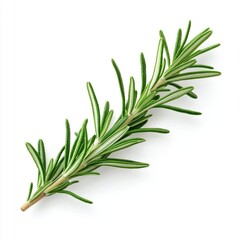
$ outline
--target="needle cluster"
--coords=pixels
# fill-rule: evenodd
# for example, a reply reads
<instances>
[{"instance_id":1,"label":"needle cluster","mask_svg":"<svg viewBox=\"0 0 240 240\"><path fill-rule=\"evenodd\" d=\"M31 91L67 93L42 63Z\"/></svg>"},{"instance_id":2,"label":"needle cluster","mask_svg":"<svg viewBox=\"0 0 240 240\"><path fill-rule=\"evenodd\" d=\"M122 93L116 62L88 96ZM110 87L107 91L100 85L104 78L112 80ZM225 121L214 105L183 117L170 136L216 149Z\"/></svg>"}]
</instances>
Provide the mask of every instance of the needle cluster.
<instances>
[{"instance_id":1,"label":"needle cluster","mask_svg":"<svg viewBox=\"0 0 240 240\"><path fill-rule=\"evenodd\" d=\"M148 128L144 126L152 116L148 111L154 108L159 108L171 110L188 114L197 115L202 113L191 110L181 108L168 104L172 101L186 95L192 98L197 98L192 86L186 87L181 86L178 82L183 81L217 76L221 73L212 69L213 67L197 63L197 57L219 46L219 43L202 49L199 47L211 36L212 32L209 27L188 41L191 26L191 22L189 22L186 32L183 36L181 28L178 31L174 51L170 53L164 33L160 31L160 37L157 52L155 65L152 76L148 82L147 79L146 62L142 52L140 56L141 74L141 89L137 90L135 84L135 80L132 76L129 81L128 91L126 91L119 68L114 60L111 60L117 76L122 101L121 114L113 124L113 112L108 101L101 112L97 97L91 83L87 82L87 88L92 108L94 122L95 132L93 136L89 137L87 127L88 119L84 120L80 129L75 135L75 140L71 144L71 133L69 121L66 119L66 138L63 146L56 157L47 161L45 151L44 141L40 140L36 149L30 143L26 143L27 148L38 169L38 176L35 193L32 192L33 188L33 183L31 183L26 203L22 207L23 211L44 197L59 193L67 194L87 203L92 203L91 201L76 194L66 189L71 185L78 183L79 176L90 175L100 175L96 170L100 167L105 166L123 168L144 168L149 164L127 159L110 158L111 153L127 148L145 141L143 137L133 137L132 134L148 132L162 133L165 134L169 132L167 129L157 128Z\"/></svg>"}]
</instances>

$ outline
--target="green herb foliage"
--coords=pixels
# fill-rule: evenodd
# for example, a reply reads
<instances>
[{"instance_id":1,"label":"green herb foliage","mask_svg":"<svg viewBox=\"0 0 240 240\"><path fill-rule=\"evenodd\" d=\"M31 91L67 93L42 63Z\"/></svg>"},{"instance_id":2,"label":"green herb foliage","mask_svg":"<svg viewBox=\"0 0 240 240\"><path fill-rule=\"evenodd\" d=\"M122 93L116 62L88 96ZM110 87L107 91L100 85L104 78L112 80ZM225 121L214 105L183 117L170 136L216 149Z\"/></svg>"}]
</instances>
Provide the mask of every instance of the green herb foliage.
<instances>
[{"instance_id":1,"label":"green herb foliage","mask_svg":"<svg viewBox=\"0 0 240 240\"><path fill-rule=\"evenodd\" d=\"M100 175L95 170L103 166L134 169L132 168L144 168L149 164L127 159L117 159L108 156L112 153L146 141L142 138L133 137L130 135L148 132L167 134L170 131L160 128L146 128L144 126L152 115L148 111L154 108L165 109L188 114L197 115L202 114L198 112L178 107L168 103L186 95L196 100L197 96L193 91L193 86L183 87L176 82L196 79L212 77L220 75L220 72L213 70L213 67L198 63L196 57L213 49L220 45L217 44L201 49L202 44L213 34L209 27L188 41L191 27L191 22L189 22L185 35L181 29L178 30L174 50L172 55L170 55L166 39L162 31L160 31L160 37L157 52L155 65L151 79L147 82L147 71L145 58L142 52L140 55L141 77L141 87L139 91L136 89L135 80L132 76L129 82L128 92L126 91L120 70L115 61L111 60L117 76L122 102L121 114L114 123L112 122L114 112L110 107L109 101L107 102L101 112L95 92L91 83L87 83L87 87L92 108L94 122L95 132L94 136L88 137L87 120L84 121L80 130L76 133L75 140L71 145L71 133L69 121L66 119L66 137L64 145L59 152L56 158L47 162L46 158L44 142L39 140L37 150L28 142L26 146L34 161L38 170L38 177L35 194L32 192L33 188L33 183L30 184L30 188L27 200L30 203L42 194L49 196L58 193L62 193L67 194L81 201L88 203L92 203L91 201L79 196L72 192L65 189L79 181L72 180L86 175Z\"/></svg>"}]
</instances>

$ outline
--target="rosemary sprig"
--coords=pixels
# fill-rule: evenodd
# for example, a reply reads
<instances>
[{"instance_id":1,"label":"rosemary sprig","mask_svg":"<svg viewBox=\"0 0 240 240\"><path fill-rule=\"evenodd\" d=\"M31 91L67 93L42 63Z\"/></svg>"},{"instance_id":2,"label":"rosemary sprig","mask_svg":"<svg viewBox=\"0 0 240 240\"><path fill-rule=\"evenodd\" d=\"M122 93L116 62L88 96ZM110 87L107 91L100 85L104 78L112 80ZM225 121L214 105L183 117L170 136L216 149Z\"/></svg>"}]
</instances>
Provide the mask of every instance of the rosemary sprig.
<instances>
[{"instance_id":1,"label":"rosemary sprig","mask_svg":"<svg viewBox=\"0 0 240 240\"><path fill-rule=\"evenodd\" d=\"M219 46L219 43L206 48L199 49L202 44L211 36L212 31L208 28L197 35L189 42L188 39L191 27L191 22L189 22L185 35L182 37L182 30L179 29L173 54L171 57L170 55L166 39L161 30L154 70L151 79L147 82L146 62L142 52L140 56L141 72L141 89L138 93L135 86L135 81L133 77L130 78L128 92L126 93L120 71L115 61L111 60L116 73L122 98L122 110L120 115L116 122L110 127L113 115L109 102L106 103L101 115L101 113L97 98L91 83L87 83L87 88L91 103L95 129L95 135L89 138L87 128L87 120L84 121L79 131L76 135L75 141L71 144L71 133L69 121L66 119L66 135L65 144L61 149L55 159L51 159L47 164L46 158L44 142L39 140L37 150L29 143L25 144L34 161L38 170L37 190L32 194L33 184L31 182L27 202L20 208L24 211L43 198L58 193L67 194L77 199L87 203L92 203L91 201L79 196L72 192L65 189L69 186L78 182L75 178L86 175L100 175L95 170L102 166L106 166L122 168L144 168L149 164L126 159L118 159L109 157L110 154L125 148L144 142L144 138L139 138L131 137L132 134L145 132L168 133L168 130L160 128L145 128L144 126L152 115L147 112L151 109L158 108L171 110L188 114L197 115L202 114L198 112L169 105L170 102L183 96L187 95L192 98L197 98L197 96L193 91L194 87L183 87L176 82L195 79L218 76L221 72L216 71L210 66L198 64L196 57L213 49Z\"/></svg>"}]
</instances>

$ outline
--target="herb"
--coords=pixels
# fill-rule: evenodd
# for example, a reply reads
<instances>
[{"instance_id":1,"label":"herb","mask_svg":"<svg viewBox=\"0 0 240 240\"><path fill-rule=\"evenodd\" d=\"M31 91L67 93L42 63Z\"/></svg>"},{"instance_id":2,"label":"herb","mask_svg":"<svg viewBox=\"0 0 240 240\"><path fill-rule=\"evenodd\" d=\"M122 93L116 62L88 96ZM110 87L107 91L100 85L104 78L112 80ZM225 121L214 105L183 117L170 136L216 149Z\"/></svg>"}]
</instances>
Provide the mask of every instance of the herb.
<instances>
[{"instance_id":1,"label":"herb","mask_svg":"<svg viewBox=\"0 0 240 240\"><path fill-rule=\"evenodd\" d=\"M47 163L46 159L44 141L39 140L37 150L29 143L25 144L34 161L38 170L37 190L32 194L33 184L31 182L27 202L20 208L24 211L43 198L58 193L67 194L77 199L87 203L92 203L91 201L79 196L72 192L65 190L68 186L79 182L75 179L80 176L89 175L99 175L96 169L102 166L106 166L122 168L144 168L149 164L126 159L119 159L108 157L112 153L145 141L143 138L131 137L132 134L148 132L162 133L165 134L170 131L160 128L145 128L144 126L152 115L147 112L151 109L158 108L171 110L188 114L197 115L202 114L198 112L169 105L170 102L185 95L195 99L197 96L193 91L193 87L183 87L176 82L182 81L203 78L218 76L221 72L216 71L210 66L199 64L197 62L196 57L213 49L219 46L219 43L206 48L200 49L198 48L212 35L212 31L208 28L197 35L192 40L188 41L189 34L191 26L191 22L189 22L185 35L182 37L182 30L179 29L173 54L171 57L168 47L166 39L161 30L154 70L150 81L147 81L146 61L142 52L140 56L141 74L141 89L138 93L135 86L135 81L133 77L130 78L128 92L125 92L124 86L121 74L116 62L112 59L112 63L117 75L122 101L121 114L114 124L110 126L112 120L113 112L108 101L104 107L103 112L101 112L95 92L91 84L87 82L87 88L91 103L94 121L95 133L92 137L88 138L87 124L88 120L84 121L78 133L76 133L75 141L71 144L71 133L69 121L66 119L66 137L64 145L55 159L52 159Z\"/></svg>"}]
</instances>

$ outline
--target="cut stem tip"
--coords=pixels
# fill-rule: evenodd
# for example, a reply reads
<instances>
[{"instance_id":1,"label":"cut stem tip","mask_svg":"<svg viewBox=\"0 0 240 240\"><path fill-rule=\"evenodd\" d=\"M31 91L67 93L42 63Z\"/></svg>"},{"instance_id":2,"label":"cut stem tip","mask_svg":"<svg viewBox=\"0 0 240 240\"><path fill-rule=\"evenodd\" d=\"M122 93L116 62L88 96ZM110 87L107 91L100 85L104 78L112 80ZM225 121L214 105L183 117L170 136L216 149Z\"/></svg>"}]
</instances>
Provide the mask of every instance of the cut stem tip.
<instances>
[{"instance_id":1,"label":"cut stem tip","mask_svg":"<svg viewBox=\"0 0 240 240\"><path fill-rule=\"evenodd\" d=\"M38 197L31 201L27 201L26 203L22 205L21 210L24 211L26 210L39 201L46 196L45 195L43 192L42 194L38 196Z\"/></svg>"}]
</instances>

